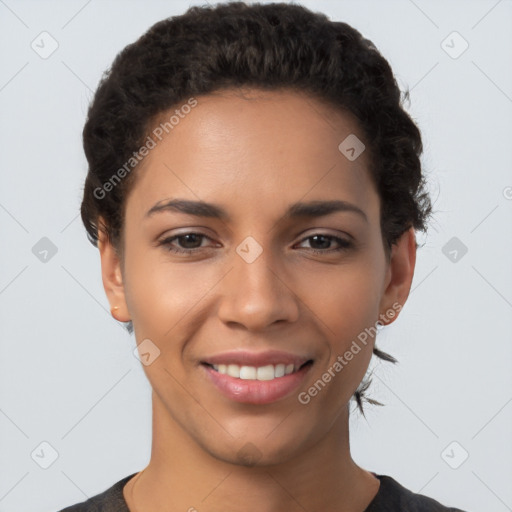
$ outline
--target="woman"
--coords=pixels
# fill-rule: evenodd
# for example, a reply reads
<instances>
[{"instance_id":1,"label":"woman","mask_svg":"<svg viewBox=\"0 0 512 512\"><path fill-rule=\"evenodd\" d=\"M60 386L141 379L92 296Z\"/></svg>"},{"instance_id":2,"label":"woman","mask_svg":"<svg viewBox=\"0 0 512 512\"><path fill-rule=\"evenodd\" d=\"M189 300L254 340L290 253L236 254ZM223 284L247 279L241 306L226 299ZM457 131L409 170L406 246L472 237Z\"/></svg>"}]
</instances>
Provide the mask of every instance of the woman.
<instances>
[{"instance_id":1,"label":"woman","mask_svg":"<svg viewBox=\"0 0 512 512\"><path fill-rule=\"evenodd\" d=\"M351 397L362 408L369 382L364 379L372 354L391 362L395 359L375 347L377 329L395 321L409 294L416 258L415 230L425 230L431 207L419 159L422 149L420 132L401 105L400 93L390 67L371 42L345 23L333 22L298 5L230 3L211 7L193 7L181 16L163 20L119 54L96 91L84 130L84 146L89 165L81 213L90 241L100 249L103 284L115 318L126 323L136 337L140 359L152 387L153 431L151 461L143 471L127 476L102 493L64 511L262 511L457 511L406 489L393 479L361 468L351 459L348 428Z\"/></svg>"}]
</instances>

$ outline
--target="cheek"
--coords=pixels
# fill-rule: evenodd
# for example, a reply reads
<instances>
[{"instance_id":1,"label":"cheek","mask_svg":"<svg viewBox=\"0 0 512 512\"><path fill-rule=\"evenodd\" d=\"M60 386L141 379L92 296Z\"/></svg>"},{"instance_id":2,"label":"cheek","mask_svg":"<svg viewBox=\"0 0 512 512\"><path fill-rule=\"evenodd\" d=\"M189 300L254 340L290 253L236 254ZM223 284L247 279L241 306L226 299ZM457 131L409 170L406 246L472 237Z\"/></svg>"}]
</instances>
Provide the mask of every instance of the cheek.
<instances>
[{"instance_id":1,"label":"cheek","mask_svg":"<svg viewBox=\"0 0 512 512\"><path fill-rule=\"evenodd\" d=\"M328 360L324 367L324 374L319 378L325 378L329 383L329 390L325 396L328 401L340 405L346 402L352 395L364 376L371 358L379 311L383 265L377 259L373 262L362 261L344 268L340 267L329 279L324 279L326 286L316 288L317 292L312 304L316 304L315 312L323 322L325 338L328 342L329 350Z\"/></svg>"},{"instance_id":2,"label":"cheek","mask_svg":"<svg viewBox=\"0 0 512 512\"><path fill-rule=\"evenodd\" d=\"M336 419L342 408L351 398L366 373L372 354L380 298L377 273L364 267L357 272L353 266L346 274L339 272L337 279L330 278L328 288L320 292L321 288L317 288L316 298L310 297L316 305L315 314L322 320L316 324L323 326L323 332L328 348L326 359L322 361L315 378L299 397L299 403L306 404L324 416L327 426Z\"/></svg>"},{"instance_id":3,"label":"cheek","mask_svg":"<svg viewBox=\"0 0 512 512\"><path fill-rule=\"evenodd\" d=\"M208 272L205 267L201 269L193 264L182 263L182 265L166 261L164 251L160 254L155 251L142 253L132 250L130 259L126 260L125 264L127 279L125 283L126 299L136 334L162 341L183 329L182 320L186 319L187 315L193 315L195 319L201 313L202 301L218 280L212 271Z\"/></svg>"},{"instance_id":4,"label":"cheek","mask_svg":"<svg viewBox=\"0 0 512 512\"><path fill-rule=\"evenodd\" d=\"M377 261L373 263L362 261L351 265L341 266L333 272L315 275L314 284L307 295L307 304L318 318L325 324L329 337L345 341L357 335L369 325L373 325L378 318L381 297L382 272Z\"/></svg>"}]
</instances>

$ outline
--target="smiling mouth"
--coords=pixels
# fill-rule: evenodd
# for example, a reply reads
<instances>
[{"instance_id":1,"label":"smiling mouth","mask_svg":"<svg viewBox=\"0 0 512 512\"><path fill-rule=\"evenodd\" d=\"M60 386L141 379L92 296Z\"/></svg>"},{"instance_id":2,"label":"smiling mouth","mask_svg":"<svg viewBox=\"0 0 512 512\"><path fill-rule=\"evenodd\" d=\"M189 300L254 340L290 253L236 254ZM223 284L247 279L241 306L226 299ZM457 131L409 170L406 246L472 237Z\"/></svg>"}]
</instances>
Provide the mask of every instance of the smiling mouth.
<instances>
[{"instance_id":1,"label":"smiling mouth","mask_svg":"<svg viewBox=\"0 0 512 512\"><path fill-rule=\"evenodd\" d=\"M278 379L297 372L301 369L309 365L313 364L313 360L307 360L303 365L286 364L282 363L278 364L271 364L259 367L233 364L215 364L203 363L204 365L209 367L220 374L227 375L233 378L243 380L272 381L270 380Z\"/></svg>"}]
</instances>

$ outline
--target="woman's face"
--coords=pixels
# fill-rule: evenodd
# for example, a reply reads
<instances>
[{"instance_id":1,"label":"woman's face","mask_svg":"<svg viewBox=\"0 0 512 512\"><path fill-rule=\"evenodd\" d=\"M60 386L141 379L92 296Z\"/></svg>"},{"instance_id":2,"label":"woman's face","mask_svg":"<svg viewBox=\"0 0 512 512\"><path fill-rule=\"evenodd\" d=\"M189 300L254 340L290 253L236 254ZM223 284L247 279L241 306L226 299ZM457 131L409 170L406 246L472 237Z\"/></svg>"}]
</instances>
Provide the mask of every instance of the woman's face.
<instances>
[{"instance_id":1,"label":"woman's face","mask_svg":"<svg viewBox=\"0 0 512 512\"><path fill-rule=\"evenodd\" d=\"M126 202L123 267L108 242L100 244L105 288L112 307L118 306L117 320L132 320L145 371L160 407L154 420L186 433L189 439L216 458L237 463L260 464L289 460L343 428L347 403L364 376L372 354L375 321L395 318L409 291L414 267L414 233L406 232L387 261L380 228L379 197L369 176L367 150L354 159L361 147L353 144L364 137L353 118L334 110L312 98L290 92L251 91L245 99L231 92L197 97L198 104L149 152ZM187 201L182 207L168 205L172 201ZM348 137L349 147L338 147Z\"/></svg>"}]
</instances>

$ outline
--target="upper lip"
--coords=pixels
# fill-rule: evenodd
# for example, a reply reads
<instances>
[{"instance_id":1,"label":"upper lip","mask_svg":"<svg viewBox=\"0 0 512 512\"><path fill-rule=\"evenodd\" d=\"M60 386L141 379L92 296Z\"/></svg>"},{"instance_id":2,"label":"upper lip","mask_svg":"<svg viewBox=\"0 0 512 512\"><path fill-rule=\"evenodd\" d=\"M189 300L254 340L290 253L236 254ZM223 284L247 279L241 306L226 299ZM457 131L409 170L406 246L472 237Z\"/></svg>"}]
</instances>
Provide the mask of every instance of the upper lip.
<instances>
[{"instance_id":1,"label":"upper lip","mask_svg":"<svg viewBox=\"0 0 512 512\"><path fill-rule=\"evenodd\" d=\"M282 351L270 350L268 351L253 352L245 351L232 351L216 354L206 358L202 362L210 365L227 364L235 364L241 366L248 366L259 367L268 365L285 364L294 364L295 367L300 367L312 358L296 355Z\"/></svg>"}]
</instances>

